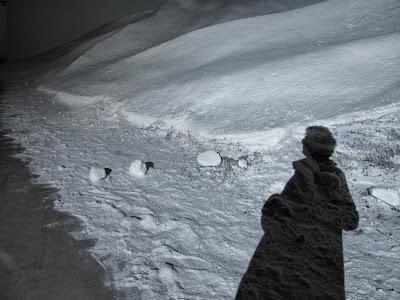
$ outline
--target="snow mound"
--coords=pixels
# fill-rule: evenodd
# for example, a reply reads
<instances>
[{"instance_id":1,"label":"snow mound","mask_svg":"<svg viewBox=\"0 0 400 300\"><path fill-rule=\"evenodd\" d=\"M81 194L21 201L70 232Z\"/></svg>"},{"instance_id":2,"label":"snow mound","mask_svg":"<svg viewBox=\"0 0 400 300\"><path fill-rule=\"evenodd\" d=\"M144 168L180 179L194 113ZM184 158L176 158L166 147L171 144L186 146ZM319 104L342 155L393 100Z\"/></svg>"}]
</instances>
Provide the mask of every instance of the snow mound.
<instances>
[{"instance_id":1,"label":"snow mound","mask_svg":"<svg viewBox=\"0 0 400 300\"><path fill-rule=\"evenodd\" d=\"M248 166L248 164L246 160L244 159L239 159L238 162L238 166L243 169L247 168Z\"/></svg>"},{"instance_id":2,"label":"snow mound","mask_svg":"<svg viewBox=\"0 0 400 300\"><path fill-rule=\"evenodd\" d=\"M400 191L397 189L386 187L373 187L368 190L369 194L379 199L392 206L399 207L400 207Z\"/></svg>"},{"instance_id":3,"label":"snow mound","mask_svg":"<svg viewBox=\"0 0 400 300\"><path fill-rule=\"evenodd\" d=\"M106 171L104 168L100 168L92 167L91 166L89 174L89 178L91 182L98 182L98 181L106 178L107 176Z\"/></svg>"},{"instance_id":4,"label":"snow mound","mask_svg":"<svg viewBox=\"0 0 400 300\"><path fill-rule=\"evenodd\" d=\"M209 150L198 155L197 157L197 161L199 164L200 165L205 167L218 166L220 165L222 161L221 157L217 152L213 150Z\"/></svg>"},{"instance_id":5,"label":"snow mound","mask_svg":"<svg viewBox=\"0 0 400 300\"><path fill-rule=\"evenodd\" d=\"M140 177L144 176L147 172L147 168L146 163L139 159L134 161L130 164L129 170L129 174L134 177Z\"/></svg>"},{"instance_id":6,"label":"snow mound","mask_svg":"<svg viewBox=\"0 0 400 300\"><path fill-rule=\"evenodd\" d=\"M129 57L186 33L203 27L243 18L269 14L311 4L323 0L293 0L289 2L280 0L276 1L233 1L224 3L219 0L198 1L194 0L187 1L175 0L168 0L163 3L159 9L142 12L111 23L91 33L95 38L81 44L68 54L69 65L58 75L58 79L63 78L66 82L69 78L96 71L97 67ZM131 24L119 28L126 22Z\"/></svg>"}]
</instances>

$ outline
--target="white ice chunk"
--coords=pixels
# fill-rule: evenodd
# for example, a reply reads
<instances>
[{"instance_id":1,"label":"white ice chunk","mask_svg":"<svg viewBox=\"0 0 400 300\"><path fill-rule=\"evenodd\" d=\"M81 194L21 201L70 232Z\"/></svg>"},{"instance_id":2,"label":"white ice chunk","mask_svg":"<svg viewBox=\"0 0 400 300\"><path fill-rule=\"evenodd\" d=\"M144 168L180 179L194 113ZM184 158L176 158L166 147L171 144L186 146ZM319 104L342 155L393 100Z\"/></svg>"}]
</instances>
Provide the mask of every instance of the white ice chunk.
<instances>
[{"instance_id":1,"label":"white ice chunk","mask_svg":"<svg viewBox=\"0 0 400 300\"><path fill-rule=\"evenodd\" d=\"M198 163L202 166L208 167L209 166L219 166L221 163L221 157L217 152L213 150L209 150L198 155L197 158Z\"/></svg>"},{"instance_id":2,"label":"white ice chunk","mask_svg":"<svg viewBox=\"0 0 400 300\"><path fill-rule=\"evenodd\" d=\"M89 178L91 182L96 182L102 179L106 178L106 176L107 176L104 168L101 168L91 167L89 174Z\"/></svg>"},{"instance_id":3,"label":"white ice chunk","mask_svg":"<svg viewBox=\"0 0 400 300\"><path fill-rule=\"evenodd\" d=\"M395 188L383 187L373 187L369 189L369 193L373 196L393 206L400 206L400 195L399 190L393 189Z\"/></svg>"},{"instance_id":4,"label":"white ice chunk","mask_svg":"<svg viewBox=\"0 0 400 300\"><path fill-rule=\"evenodd\" d=\"M244 169L248 167L248 164L246 160L244 159L239 159L238 164L239 167Z\"/></svg>"},{"instance_id":5,"label":"white ice chunk","mask_svg":"<svg viewBox=\"0 0 400 300\"><path fill-rule=\"evenodd\" d=\"M144 161L138 159L138 160L133 161L130 165L129 169L129 173L131 176L140 177L145 175L147 171L147 168L145 162L142 162Z\"/></svg>"}]
</instances>

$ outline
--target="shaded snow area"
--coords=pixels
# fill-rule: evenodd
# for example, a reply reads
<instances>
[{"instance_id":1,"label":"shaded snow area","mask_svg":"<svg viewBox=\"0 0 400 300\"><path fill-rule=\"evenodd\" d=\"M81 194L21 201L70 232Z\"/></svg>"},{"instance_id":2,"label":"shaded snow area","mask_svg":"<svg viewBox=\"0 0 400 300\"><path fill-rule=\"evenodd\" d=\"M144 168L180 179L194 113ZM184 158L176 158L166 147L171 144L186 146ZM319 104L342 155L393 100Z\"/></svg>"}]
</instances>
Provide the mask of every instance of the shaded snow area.
<instances>
[{"instance_id":1,"label":"shaded snow area","mask_svg":"<svg viewBox=\"0 0 400 300\"><path fill-rule=\"evenodd\" d=\"M215 18L208 19L206 8L181 10L185 1L179 1L182 15L177 14L172 0L151 17L94 39L55 62L47 75L34 80L32 85L18 82L3 95L2 118L11 135L27 150L18 157L29 160L32 172L39 175L35 180L58 187L60 197L54 207L80 218L85 226L72 234L76 240L93 239L98 240L90 252L107 271L107 284L116 288L123 299L232 299L262 234L260 218L264 201L273 193L279 193L292 174L292 161L301 158L301 141L306 126L313 124L329 126L339 143L334 159L345 173L360 216L359 229L343 234L347 298L352 300L373 299L400 299L400 209L382 193L370 193L374 187L399 192L400 150L400 67L400 3L396 0L331 0L294 10L222 23L230 18L230 12L235 11L234 19L242 15L235 9L215 9ZM188 19L182 23L173 23L169 17L178 15ZM250 8L244 16L257 15ZM209 24L218 24L197 30Z\"/></svg>"},{"instance_id":2,"label":"shaded snow area","mask_svg":"<svg viewBox=\"0 0 400 300\"><path fill-rule=\"evenodd\" d=\"M237 0L233 1L215 0L167 0L159 9L133 15L121 21L113 22L91 33L94 39L76 41L75 48L63 58L61 64L64 68L58 78L63 77L65 81L76 76L92 76L99 67L118 61L144 51L181 35L195 30L204 27L246 17L251 17L288 10L318 2L322 0L297 0L293 1L281 0ZM129 21L141 19L150 13L153 17L122 27L120 26ZM105 34L100 34L105 31L111 31Z\"/></svg>"}]
</instances>

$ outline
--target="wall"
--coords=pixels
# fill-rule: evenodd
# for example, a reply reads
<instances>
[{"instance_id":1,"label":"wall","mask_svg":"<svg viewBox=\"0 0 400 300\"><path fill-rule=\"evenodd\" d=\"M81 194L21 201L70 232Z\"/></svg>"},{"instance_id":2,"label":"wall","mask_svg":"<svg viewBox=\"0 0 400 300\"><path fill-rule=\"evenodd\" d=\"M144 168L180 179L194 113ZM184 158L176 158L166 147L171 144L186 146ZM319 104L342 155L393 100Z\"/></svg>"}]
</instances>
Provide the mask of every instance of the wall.
<instances>
[{"instance_id":1,"label":"wall","mask_svg":"<svg viewBox=\"0 0 400 300\"><path fill-rule=\"evenodd\" d=\"M1 0L0 2L0 61L5 56L6 48L6 11L5 6L2 5Z\"/></svg>"},{"instance_id":2,"label":"wall","mask_svg":"<svg viewBox=\"0 0 400 300\"><path fill-rule=\"evenodd\" d=\"M7 12L7 28L8 32L7 45L7 57L12 59L29 57L38 54L75 39L96 28L111 21L124 17L131 14L151 9L157 7L161 4L162 0L8 0L6 8Z\"/></svg>"}]
</instances>

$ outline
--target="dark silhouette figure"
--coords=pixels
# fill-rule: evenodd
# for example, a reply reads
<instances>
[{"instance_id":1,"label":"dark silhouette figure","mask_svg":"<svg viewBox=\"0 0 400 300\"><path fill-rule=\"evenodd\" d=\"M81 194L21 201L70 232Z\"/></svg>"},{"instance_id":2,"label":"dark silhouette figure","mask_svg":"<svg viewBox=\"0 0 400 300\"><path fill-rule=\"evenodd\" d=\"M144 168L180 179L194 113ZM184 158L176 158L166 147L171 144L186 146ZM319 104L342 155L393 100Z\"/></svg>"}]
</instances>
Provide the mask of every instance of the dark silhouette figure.
<instances>
[{"instance_id":1,"label":"dark silhouette figure","mask_svg":"<svg viewBox=\"0 0 400 300\"><path fill-rule=\"evenodd\" d=\"M236 295L237 300L246 299L250 300L267 299L302 299L307 300L318 299L322 300L339 299L345 299L344 284L344 271L342 241L342 230L355 230L358 224L358 214L347 185L345 175L330 158L334 150L336 142L329 130L320 126L307 127L305 138L303 140L303 152L306 158L293 162L294 174L287 183L281 194L274 194L264 204L261 221L264 234L250 262L247 270L242 279Z\"/></svg>"}]
</instances>

